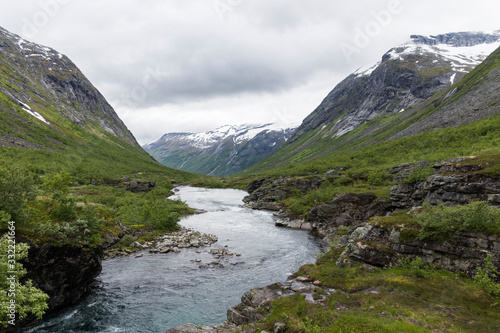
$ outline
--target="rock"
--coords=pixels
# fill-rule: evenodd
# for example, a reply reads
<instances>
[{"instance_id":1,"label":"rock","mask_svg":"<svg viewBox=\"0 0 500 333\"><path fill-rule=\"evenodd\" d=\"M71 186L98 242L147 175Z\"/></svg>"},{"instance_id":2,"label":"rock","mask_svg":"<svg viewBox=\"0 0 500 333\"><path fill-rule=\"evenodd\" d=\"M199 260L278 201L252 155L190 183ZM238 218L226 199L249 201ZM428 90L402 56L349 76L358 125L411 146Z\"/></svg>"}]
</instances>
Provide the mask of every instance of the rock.
<instances>
[{"instance_id":1,"label":"rock","mask_svg":"<svg viewBox=\"0 0 500 333\"><path fill-rule=\"evenodd\" d=\"M303 179L292 177L287 177L285 178L281 178L271 181L266 180L259 183L251 183L250 187L253 191L248 190L251 194L243 199L244 202L248 204L254 209L264 210L279 211L285 206L278 201L288 198L293 192L297 190L305 194L312 189L317 189L325 180L320 178L308 179Z\"/></svg>"},{"instance_id":2,"label":"rock","mask_svg":"<svg viewBox=\"0 0 500 333\"><path fill-rule=\"evenodd\" d=\"M247 190L250 194L252 193L263 185L268 179L269 178L260 178L262 179L255 180L250 183L247 188Z\"/></svg>"},{"instance_id":3,"label":"rock","mask_svg":"<svg viewBox=\"0 0 500 333\"><path fill-rule=\"evenodd\" d=\"M325 177L327 177L338 176L339 174L337 170L330 170L325 173Z\"/></svg>"},{"instance_id":4,"label":"rock","mask_svg":"<svg viewBox=\"0 0 500 333\"><path fill-rule=\"evenodd\" d=\"M274 329L274 333L277 333L286 332L286 325L284 323L278 322L276 324L275 322Z\"/></svg>"},{"instance_id":5,"label":"rock","mask_svg":"<svg viewBox=\"0 0 500 333\"><path fill-rule=\"evenodd\" d=\"M489 177L476 173L484 168L482 165L469 163L461 164L461 162L474 160L474 157L461 157L457 158L449 159L432 166L437 170L433 174L424 181L420 181L413 184L399 184L394 186L390 191L392 208L401 209L408 209L417 206L421 206L424 200L435 205L442 202L446 205L450 205L465 204L473 200L489 201L491 204L500 205L500 182Z\"/></svg>"},{"instance_id":6,"label":"rock","mask_svg":"<svg viewBox=\"0 0 500 333\"><path fill-rule=\"evenodd\" d=\"M127 190L128 190L134 193L144 192L148 192L152 190L156 187L156 183L154 182L136 180L132 180L134 181L126 182L127 188Z\"/></svg>"},{"instance_id":7,"label":"rock","mask_svg":"<svg viewBox=\"0 0 500 333\"><path fill-rule=\"evenodd\" d=\"M171 329L164 332L165 333L201 333L205 332L210 333L216 333L219 331L218 330L208 327L200 327L193 324L189 324L182 326Z\"/></svg>"},{"instance_id":8,"label":"rock","mask_svg":"<svg viewBox=\"0 0 500 333\"><path fill-rule=\"evenodd\" d=\"M372 216L384 216L389 210L389 203L383 200L379 199L374 195L370 193L365 194L346 193L335 196L329 203L314 206L309 212L306 217L305 222L310 224L310 228L317 233L327 241L330 241L336 234L337 229L341 226L346 226L350 227L365 224Z\"/></svg>"},{"instance_id":9,"label":"rock","mask_svg":"<svg viewBox=\"0 0 500 333\"><path fill-rule=\"evenodd\" d=\"M409 163L408 163L396 166L389 169L388 172L389 174L393 175L393 181L397 182L401 182L410 176L411 172L415 169L425 169L431 166L434 162L428 161L421 161L423 162Z\"/></svg>"},{"instance_id":10,"label":"rock","mask_svg":"<svg viewBox=\"0 0 500 333\"><path fill-rule=\"evenodd\" d=\"M265 287L253 289L247 292L242 296L240 304L227 310L227 316L228 322L237 325L245 325L256 321L264 317L264 316L257 308L271 301L278 299L283 295L280 284L273 284Z\"/></svg>"},{"instance_id":11,"label":"rock","mask_svg":"<svg viewBox=\"0 0 500 333\"><path fill-rule=\"evenodd\" d=\"M131 243L131 246L138 249L143 249L147 247L148 246L145 246L136 241L135 241Z\"/></svg>"},{"instance_id":12,"label":"rock","mask_svg":"<svg viewBox=\"0 0 500 333\"><path fill-rule=\"evenodd\" d=\"M33 285L47 293L50 297L48 301L49 310L48 313L69 307L76 304L86 296L90 291L90 287L102 269L101 262L103 255L103 251L101 247L89 249L78 247L62 246L64 247L54 247L47 244L39 245L30 244L28 256L22 262L27 273L23 278L24 281L29 280L33 280Z\"/></svg>"},{"instance_id":13,"label":"rock","mask_svg":"<svg viewBox=\"0 0 500 333\"><path fill-rule=\"evenodd\" d=\"M422 241L414 239L402 238L400 232L394 228L390 230L382 227L367 225L355 230L349 238L349 242L337 262L338 267L348 265L351 259L363 262L374 266L383 267L395 262L403 257L420 257L426 262L449 271L462 273L470 277L474 276L478 267L484 265L484 260L488 254L493 254L496 267L500 267L500 236L468 232L451 235L449 240L442 243L437 241L427 240Z\"/></svg>"}]
</instances>

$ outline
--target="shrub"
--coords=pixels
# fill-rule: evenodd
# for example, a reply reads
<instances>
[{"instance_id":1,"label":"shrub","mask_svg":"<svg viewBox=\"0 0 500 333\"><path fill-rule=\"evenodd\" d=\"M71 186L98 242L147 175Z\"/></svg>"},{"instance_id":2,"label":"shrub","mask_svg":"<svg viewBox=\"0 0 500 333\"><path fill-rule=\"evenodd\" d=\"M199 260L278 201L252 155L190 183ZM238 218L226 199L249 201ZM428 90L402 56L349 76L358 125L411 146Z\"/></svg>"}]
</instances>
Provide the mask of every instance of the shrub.
<instances>
[{"instance_id":1,"label":"shrub","mask_svg":"<svg viewBox=\"0 0 500 333\"><path fill-rule=\"evenodd\" d=\"M441 205L431 208L429 204L425 204L425 211L416 216L416 221L420 228L418 238L421 239L431 238L441 240L445 239L455 232L472 231L491 233L496 233L500 232L500 208L491 207L485 202L475 201L466 205L451 207Z\"/></svg>"},{"instance_id":2,"label":"shrub","mask_svg":"<svg viewBox=\"0 0 500 333\"><path fill-rule=\"evenodd\" d=\"M9 225L8 222L11 221L11 215L3 211L0 211L0 233L1 233L8 230Z\"/></svg>"},{"instance_id":3,"label":"shrub","mask_svg":"<svg viewBox=\"0 0 500 333\"><path fill-rule=\"evenodd\" d=\"M118 209L118 215L120 222L126 225L145 226L164 231L172 231L178 229L179 213L184 212L189 212L189 208L180 200L173 200L151 197L147 198L135 196L129 196L119 200L120 207Z\"/></svg>"},{"instance_id":4,"label":"shrub","mask_svg":"<svg viewBox=\"0 0 500 333\"><path fill-rule=\"evenodd\" d=\"M49 217L54 220L59 221L70 221L75 219L77 215L76 212L76 204L74 198L64 195L60 193L56 193L51 203L51 208L49 213Z\"/></svg>"},{"instance_id":5,"label":"shrub","mask_svg":"<svg viewBox=\"0 0 500 333\"><path fill-rule=\"evenodd\" d=\"M435 170L431 166L427 168L422 168L418 167L411 170L409 176L403 180L403 183L409 184L413 184L420 181L424 181L428 179L428 177L432 175Z\"/></svg>"},{"instance_id":6,"label":"shrub","mask_svg":"<svg viewBox=\"0 0 500 333\"><path fill-rule=\"evenodd\" d=\"M74 181L73 177L68 173L64 172L60 172L60 173L49 176L43 181L42 187L46 192L51 193L57 193L68 194L70 184Z\"/></svg>"},{"instance_id":7,"label":"shrub","mask_svg":"<svg viewBox=\"0 0 500 333\"><path fill-rule=\"evenodd\" d=\"M38 236L45 242L48 242L56 247L69 246L91 246L89 247L97 246L102 244L100 233L102 229L102 220L97 220L96 217L94 221L90 221L83 219L78 219L72 222L54 222L50 221L45 223L41 223L36 226Z\"/></svg>"},{"instance_id":8,"label":"shrub","mask_svg":"<svg viewBox=\"0 0 500 333\"><path fill-rule=\"evenodd\" d=\"M485 261L485 267L483 268L479 267L475 276L474 279L479 286L493 299L497 301L500 299L500 283L496 281L500 280L500 273L494 265L493 266L492 259L493 259L492 255L488 255ZM499 304L497 302L492 305Z\"/></svg>"},{"instance_id":9,"label":"shrub","mask_svg":"<svg viewBox=\"0 0 500 333\"><path fill-rule=\"evenodd\" d=\"M35 198L35 176L27 171L8 167L0 167L0 211L10 214L12 219L19 223L26 221L28 216L25 209L26 207L26 202Z\"/></svg>"},{"instance_id":10,"label":"shrub","mask_svg":"<svg viewBox=\"0 0 500 333\"><path fill-rule=\"evenodd\" d=\"M32 285L31 281L20 284L20 278L27 273L19 261L28 256L28 245L21 243L15 244L15 258L10 259L9 255L13 245L6 234L0 240L0 257L5 259L0 261L0 276L3 276L0 280L0 323L3 327L7 327L10 319L8 306L14 299L16 312L18 316L16 319L21 319L26 317L29 313L33 314L40 320L48 306L46 302L49 297L43 292ZM12 276L11 271L17 272L13 285L15 292L11 292L11 282L4 277Z\"/></svg>"},{"instance_id":11,"label":"shrub","mask_svg":"<svg viewBox=\"0 0 500 333\"><path fill-rule=\"evenodd\" d=\"M435 269L431 266L423 261L420 257L417 257L413 259L407 258L403 259L398 262L398 266L406 270L411 274L419 278L428 278L435 273Z\"/></svg>"}]
</instances>

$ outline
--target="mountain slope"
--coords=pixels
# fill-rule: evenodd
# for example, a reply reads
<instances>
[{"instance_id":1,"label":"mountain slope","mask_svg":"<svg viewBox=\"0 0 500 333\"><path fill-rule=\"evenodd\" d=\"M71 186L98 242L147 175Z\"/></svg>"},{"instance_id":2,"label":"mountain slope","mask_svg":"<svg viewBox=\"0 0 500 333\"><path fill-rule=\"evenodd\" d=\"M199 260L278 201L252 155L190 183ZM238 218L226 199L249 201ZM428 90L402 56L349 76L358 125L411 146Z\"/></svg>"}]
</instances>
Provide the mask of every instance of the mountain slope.
<instances>
[{"instance_id":1,"label":"mountain slope","mask_svg":"<svg viewBox=\"0 0 500 333\"><path fill-rule=\"evenodd\" d=\"M50 48L29 42L14 34L0 28L0 148L2 164L13 164L37 169L41 172L61 170L82 174L86 172L88 178L118 178L120 173L128 174L146 169L183 174L162 167L143 151L132 134L100 93L81 72L69 58Z\"/></svg>"},{"instance_id":2,"label":"mountain slope","mask_svg":"<svg viewBox=\"0 0 500 333\"><path fill-rule=\"evenodd\" d=\"M259 125L224 126L212 131L201 133L168 133L157 141L144 146L143 148L164 165L181 170L197 173L219 176L225 176L236 173L249 167L278 149L287 141L293 132L293 129L278 129L273 124Z\"/></svg>"},{"instance_id":3,"label":"mountain slope","mask_svg":"<svg viewBox=\"0 0 500 333\"><path fill-rule=\"evenodd\" d=\"M399 133L404 129L430 115L427 103L432 96L449 88L454 83L460 84L462 78L491 52L500 46L500 34L468 33L454 33L431 37L413 36L410 43L392 49L383 56L381 61L374 66L368 66L367 70L360 69L337 85L314 112L310 114L283 148L248 171L263 169L291 162L296 162L324 155L334 151L347 151L392 138L419 133L429 128L430 124L414 127L412 132ZM454 126L486 117L487 113L477 113L473 118L457 114L445 120L437 119L441 127ZM446 96L441 96L450 98L453 92ZM494 110L487 114L495 114Z\"/></svg>"}]
</instances>

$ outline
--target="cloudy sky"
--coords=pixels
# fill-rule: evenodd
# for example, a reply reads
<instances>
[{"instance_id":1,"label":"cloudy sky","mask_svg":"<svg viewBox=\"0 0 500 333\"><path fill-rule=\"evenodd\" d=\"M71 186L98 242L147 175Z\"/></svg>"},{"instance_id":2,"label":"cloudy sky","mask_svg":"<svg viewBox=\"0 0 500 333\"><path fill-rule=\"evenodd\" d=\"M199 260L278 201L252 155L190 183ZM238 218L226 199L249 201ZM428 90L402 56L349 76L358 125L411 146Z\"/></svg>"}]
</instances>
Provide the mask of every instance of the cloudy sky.
<instances>
[{"instance_id":1,"label":"cloudy sky","mask_svg":"<svg viewBox=\"0 0 500 333\"><path fill-rule=\"evenodd\" d=\"M52 47L71 58L108 100L141 144L151 142L168 132L194 132L210 130L226 124L263 123L273 122L288 127L298 125L342 79L360 67L375 63L389 49L408 40L411 34L435 34L459 31L491 31L500 29L500 2L493 0L443 0L353 0L349 1L325 0L104 0L95 1L74 0L1 0L0 26L29 40Z\"/></svg>"}]
</instances>

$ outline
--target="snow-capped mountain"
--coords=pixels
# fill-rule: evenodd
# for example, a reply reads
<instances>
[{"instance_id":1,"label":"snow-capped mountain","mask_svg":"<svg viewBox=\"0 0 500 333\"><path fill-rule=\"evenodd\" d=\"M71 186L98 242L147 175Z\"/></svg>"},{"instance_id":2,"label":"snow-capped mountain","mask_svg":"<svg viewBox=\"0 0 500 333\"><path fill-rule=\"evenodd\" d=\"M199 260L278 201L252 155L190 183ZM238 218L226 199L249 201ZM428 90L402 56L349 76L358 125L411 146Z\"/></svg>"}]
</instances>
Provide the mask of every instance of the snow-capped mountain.
<instances>
[{"instance_id":1,"label":"snow-capped mountain","mask_svg":"<svg viewBox=\"0 0 500 333\"><path fill-rule=\"evenodd\" d=\"M177 137L178 139L182 138L186 143L198 149L206 149L232 136L234 143L239 144L245 141L251 140L260 133L267 131L267 132L274 131L278 131L282 130L273 124L257 125L225 125L214 130L201 133L177 133L167 134L163 137Z\"/></svg>"},{"instance_id":2,"label":"snow-capped mountain","mask_svg":"<svg viewBox=\"0 0 500 333\"><path fill-rule=\"evenodd\" d=\"M416 55L433 54L440 59L434 62L439 62L448 63L453 71L457 73L467 73L484 60L489 55L500 46L500 31L490 32L492 33L476 32L478 33L470 32L452 33L434 36L412 35L410 41L392 49L385 54L382 60L373 65L363 68L358 69L354 74L361 75L369 75L384 61L389 57L390 59L404 61L406 55ZM456 75L452 75L451 84L455 83L457 80Z\"/></svg>"},{"instance_id":3,"label":"snow-capped mountain","mask_svg":"<svg viewBox=\"0 0 500 333\"><path fill-rule=\"evenodd\" d=\"M393 48L383 55L382 59L375 64L360 68L336 86L312 114L307 117L290 140L295 141L301 134L323 127L322 136L331 137L340 137L352 131L368 121L380 116L390 116L407 110L417 105L439 91L457 82L500 46L500 31L490 33L480 32L467 32L451 33L433 36L412 35L408 42Z\"/></svg>"},{"instance_id":4,"label":"snow-capped mountain","mask_svg":"<svg viewBox=\"0 0 500 333\"><path fill-rule=\"evenodd\" d=\"M282 129L273 124L255 125L225 125L214 130L201 133L167 133L157 141L142 147L160 162L167 166L191 172L220 176L224 176L236 173L252 165L281 147L290 137L294 129Z\"/></svg>"}]
</instances>

